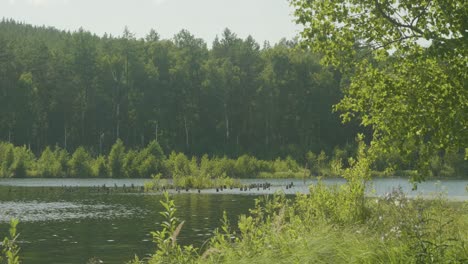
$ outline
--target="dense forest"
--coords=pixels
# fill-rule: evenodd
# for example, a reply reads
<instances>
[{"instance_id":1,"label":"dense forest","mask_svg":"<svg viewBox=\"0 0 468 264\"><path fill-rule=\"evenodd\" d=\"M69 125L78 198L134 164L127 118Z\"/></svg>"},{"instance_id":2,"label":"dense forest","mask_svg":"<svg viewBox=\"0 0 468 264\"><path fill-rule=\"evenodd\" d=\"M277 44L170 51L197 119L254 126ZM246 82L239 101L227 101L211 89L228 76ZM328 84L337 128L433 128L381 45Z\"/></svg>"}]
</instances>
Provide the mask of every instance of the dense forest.
<instances>
[{"instance_id":1,"label":"dense forest","mask_svg":"<svg viewBox=\"0 0 468 264\"><path fill-rule=\"evenodd\" d=\"M154 177L140 190L162 194L159 229L150 234L155 245L152 255L134 256L132 264L209 263L468 263L468 206L464 191L449 197L449 190L438 180L435 194L422 190L415 196L400 186L387 185L385 195L381 196L368 183L376 173L401 176L397 170L410 172L413 183L435 176L468 177L468 112L467 1L289 0L298 24L303 26L300 41L283 41L271 47L267 42L261 47L250 37L243 40L227 29L210 47L186 31L181 31L171 40L161 40L154 30L144 39L137 39L126 29L121 37L105 36L99 37L82 30L72 33L4 20L0 25L0 177L48 176L53 177ZM199 229L211 236L199 247L181 243L184 229L195 229L179 218L177 212L188 209L187 223L201 216L210 221L202 211L213 205L194 192L187 206L175 205L176 192L165 192L168 175L176 186L220 188L229 181L230 187L240 182L228 177L306 177L310 175L343 177L346 181L332 186L320 179L309 186L309 193L291 198L280 192L256 198L254 207L231 223L225 207L219 229ZM11 219L9 233L0 245L0 263L21 263L16 219ZM368 130L355 136L357 123L344 127L339 120L359 123ZM86 201L96 198L97 204L104 206L112 198L107 190L105 202L100 203L97 195L87 196ZM60 203L68 204L68 189L61 187ZM124 248L120 241L111 239L103 246ZM94 222L73 220L70 224L88 227ZM145 218L143 206L130 213ZM468 191L466 180L451 182ZM119 233L119 218L108 233ZM67 238L76 239L73 229L65 228ZM34 209L44 202L34 196ZM9 186L7 196L19 197ZM19 207L32 208L24 205L28 200L20 199ZM94 257L86 263L103 263ZM50 230L58 229L54 218ZM229 198L238 205L241 200ZM340 112L339 118L330 108Z\"/></svg>"},{"instance_id":2,"label":"dense forest","mask_svg":"<svg viewBox=\"0 0 468 264\"><path fill-rule=\"evenodd\" d=\"M338 114L332 112L332 106L342 98L341 83L346 82L338 71L319 65L320 57L312 52L298 48L296 41L283 40L273 46L268 43L260 45L250 36L243 40L227 29L209 45L183 29L171 39L161 39L154 29L143 39L137 39L126 27L121 36L97 36L82 29L75 32L62 31L49 27L37 27L3 18L0 28L0 139L18 146L25 145L38 155L48 146L57 146L72 152L81 145L96 155L107 153L119 137L130 148L142 148L155 138L166 152L175 151L200 157L204 154L237 157L245 153L267 159L290 155L301 160L308 151L330 153L334 147L353 143L358 126L354 123L342 126Z\"/></svg>"}]
</instances>

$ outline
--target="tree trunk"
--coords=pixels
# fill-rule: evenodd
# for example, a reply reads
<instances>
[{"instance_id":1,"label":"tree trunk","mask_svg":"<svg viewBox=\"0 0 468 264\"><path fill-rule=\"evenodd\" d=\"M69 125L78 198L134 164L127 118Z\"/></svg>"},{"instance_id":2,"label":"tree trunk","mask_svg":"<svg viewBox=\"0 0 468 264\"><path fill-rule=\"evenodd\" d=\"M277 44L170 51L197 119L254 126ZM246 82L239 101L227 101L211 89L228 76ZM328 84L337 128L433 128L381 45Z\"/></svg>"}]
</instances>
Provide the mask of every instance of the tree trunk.
<instances>
[{"instance_id":1,"label":"tree trunk","mask_svg":"<svg viewBox=\"0 0 468 264\"><path fill-rule=\"evenodd\" d=\"M120 114L120 103L117 103L116 112L117 123L116 126L116 140L120 138L120 116L119 118Z\"/></svg>"},{"instance_id":2,"label":"tree trunk","mask_svg":"<svg viewBox=\"0 0 468 264\"><path fill-rule=\"evenodd\" d=\"M82 145L85 141L85 114L84 105L82 110L81 117L81 139Z\"/></svg>"},{"instance_id":3,"label":"tree trunk","mask_svg":"<svg viewBox=\"0 0 468 264\"><path fill-rule=\"evenodd\" d=\"M184 121L185 133L186 149L188 152L189 148L189 137L188 132L189 134L187 122L185 115L184 116Z\"/></svg>"},{"instance_id":4,"label":"tree trunk","mask_svg":"<svg viewBox=\"0 0 468 264\"><path fill-rule=\"evenodd\" d=\"M155 139L157 143L158 141L158 124L156 121L155 130Z\"/></svg>"},{"instance_id":5,"label":"tree trunk","mask_svg":"<svg viewBox=\"0 0 468 264\"><path fill-rule=\"evenodd\" d=\"M67 128L65 124L64 126L64 148L66 151L67 147Z\"/></svg>"},{"instance_id":6,"label":"tree trunk","mask_svg":"<svg viewBox=\"0 0 468 264\"><path fill-rule=\"evenodd\" d=\"M229 139L229 120L227 110L227 105L225 102L224 107L225 116L226 132L226 144L228 143Z\"/></svg>"},{"instance_id":7,"label":"tree trunk","mask_svg":"<svg viewBox=\"0 0 468 264\"><path fill-rule=\"evenodd\" d=\"M101 156L102 152L102 142L104 135L104 133L101 133L99 139L99 147L100 151L99 153Z\"/></svg>"}]
</instances>

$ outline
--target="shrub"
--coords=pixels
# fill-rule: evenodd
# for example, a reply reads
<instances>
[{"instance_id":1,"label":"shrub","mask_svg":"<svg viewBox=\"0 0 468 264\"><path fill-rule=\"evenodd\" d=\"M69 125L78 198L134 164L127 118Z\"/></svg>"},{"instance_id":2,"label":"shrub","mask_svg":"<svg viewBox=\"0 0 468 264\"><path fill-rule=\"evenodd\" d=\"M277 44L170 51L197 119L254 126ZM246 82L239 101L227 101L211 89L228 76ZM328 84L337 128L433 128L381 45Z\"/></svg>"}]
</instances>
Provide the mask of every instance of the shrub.
<instances>
[{"instance_id":1,"label":"shrub","mask_svg":"<svg viewBox=\"0 0 468 264\"><path fill-rule=\"evenodd\" d=\"M14 162L12 166L10 167L12 175L12 177L19 177L17 178L29 176L33 170L36 162L36 158L34 154L29 149L24 146L22 147L15 147L14 150Z\"/></svg>"},{"instance_id":2,"label":"shrub","mask_svg":"<svg viewBox=\"0 0 468 264\"><path fill-rule=\"evenodd\" d=\"M257 159L248 155L241 155L236 161L234 166L235 172L235 177L244 178L253 178L258 175L259 171L259 169Z\"/></svg>"},{"instance_id":3,"label":"shrub","mask_svg":"<svg viewBox=\"0 0 468 264\"><path fill-rule=\"evenodd\" d=\"M70 160L69 159L70 175L72 177L90 177L93 175L91 165L92 158L88 152L82 147L78 147L75 151L72 156Z\"/></svg>"},{"instance_id":4,"label":"shrub","mask_svg":"<svg viewBox=\"0 0 468 264\"><path fill-rule=\"evenodd\" d=\"M137 152L133 150L129 150L125 155L123 162L123 168L125 177L130 178L138 178L139 176L137 154Z\"/></svg>"},{"instance_id":5,"label":"shrub","mask_svg":"<svg viewBox=\"0 0 468 264\"><path fill-rule=\"evenodd\" d=\"M7 178L12 177L13 173L12 173L14 161L15 161L14 152L14 147L12 144L8 143L0 143L0 161L1 159L0 168L0 175L1 177L5 177Z\"/></svg>"},{"instance_id":6,"label":"shrub","mask_svg":"<svg viewBox=\"0 0 468 264\"><path fill-rule=\"evenodd\" d=\"M109 174L105 157L101 155L102 156L98 156L92 163L92 170L93 176L101 178L105 177L109 177Z\"/></svg>"},{"instance_id":7,"label":"shrub","mask_svg":"<svg viewBox=\"0 0 468 264\"><path fill-rule=\"evenodd\" d=\"M137 153L135 160L135 166L137 166L137 172L140 177L148 177L154 174L161 173L164 171L164 163L165 157L161 147L156 141L152 141L147 145L148 146Z\"/></svg>"},{"instance_id":8,"label":"shrub","mask_svg":"<svg viewBox=\"0 0 468 264\"><path fill-rule=\"evenodd\" d=\"M55 147L54 152L55 159L57 160L60 166L60 169L58 169L59 173L57 176L60 177L66 177L69 169L68 165L70 158L70 156L67 150L57 147Z\"/></svg>"},{"instance_id":9,"label":"shrub","mask_svg":"<svg viewBox=\"0 0 468 264\"><path fill-rule=\"evenodd\" d=\"M235 177L236 173L235 166L235 161L226 157L222 157L224 158L218 158L212 159L213 165L213 173L212 177L222 177L224 176Z\"/></svg>"},{"instance_id":10,"label":"shrub","mask_svg":"<svg viewBox=\"0 0 468 264\"><path fill-rule=\"evenodd\" d=\"M60 177L65 176L66 172L63 170L66 168L63 168L59 158L56 154L58 154L58 153L51 151L50 147L46 147L37 161L37 173L42 177Z\"/></svg>"},{"instance_id":11,"label":"shrub","mask_svg":"<svg viewBox=\"0 0 468 264\"><path fill-rule=\"evenodd\" d=\"M125 148L122 141L119 138L114 145L112 147L108 157L108 168L111 176L115 178L118 178L123 177L125 172L124 168Z\"/></svg>"},{"instance_id":12,"label":"shrub","mask_svg":"<svg viewBox=\"0 0 468 264\"><path fill-rule=\"evenodd\" d=\"M174 178L185 176L187 176L191 174L190 167L190 163L186 155L182 153L178 153L172 152L168 160L167 161L167 166L173 177Z\"/></svg>"}]
</instances>

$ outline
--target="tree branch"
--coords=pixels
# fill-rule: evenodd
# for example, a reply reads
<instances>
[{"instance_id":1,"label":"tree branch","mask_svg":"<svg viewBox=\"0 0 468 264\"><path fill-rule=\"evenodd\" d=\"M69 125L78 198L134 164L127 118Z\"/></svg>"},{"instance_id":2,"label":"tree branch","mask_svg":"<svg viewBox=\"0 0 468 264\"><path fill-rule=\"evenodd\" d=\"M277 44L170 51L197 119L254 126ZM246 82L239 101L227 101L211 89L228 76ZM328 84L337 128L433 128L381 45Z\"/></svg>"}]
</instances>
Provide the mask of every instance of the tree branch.
<instances>
[{"instance_id":1,"label":"tree branch","mask_svg":"<svg viewBox=\"0 0 468 264\"><path fill-rule=\"evenodd\" d=\"M386 13L384 11L378 1L379 0L375 0L375 5L378 12L388 21L394 25L398 27L402 27L407 28L421 35L424 35L424 32L420 29L412 25L410 25L404 24L396 20Z\"/></svg>"},{"instance_id":2,"label":"tree branch","mask_svg":"<svg viewBox=\"0 0 468 264\"><path fill-rule=\"evenodd\" d=\"M414 25L415 21L417 23L419 22L419 18L424 14L426 14L429 7L431 3L431 1L428 1L428 2L424 9L417 15L413 18L410 24L411 26L415 27Z\"/></svg>"}]
</instances>

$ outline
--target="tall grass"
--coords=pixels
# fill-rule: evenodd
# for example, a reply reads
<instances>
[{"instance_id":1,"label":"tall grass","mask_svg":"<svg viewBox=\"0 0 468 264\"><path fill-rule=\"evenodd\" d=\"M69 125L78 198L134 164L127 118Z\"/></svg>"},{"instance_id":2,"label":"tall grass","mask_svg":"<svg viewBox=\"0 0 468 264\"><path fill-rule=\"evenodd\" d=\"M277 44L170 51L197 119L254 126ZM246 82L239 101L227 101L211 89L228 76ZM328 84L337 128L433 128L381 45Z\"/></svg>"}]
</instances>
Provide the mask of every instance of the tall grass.
<instances>
[{"instance_id":1,"label":"tall grass","mask_svg":"<svg viewBox=\"0 0 468 264\"><path fill-rule=\"evenodd\" d=\"M416 199L409 199L398 189L381 198L365 198L364 193L365 181L370 178L373 154L360 139L356 160L350 160L350 167L342 172L348 181L342 186L327 186L320 183L310 187L310 195L298 195L295 199L289 200L282 194L276 194L272 198L264 197L257 200L249 215L240 215L237 228L232 228L224 216L221 228L216 230L207 247L202 251L191 247L187 249L190 256L182 262L174 262L170 260L160 261L153 257L148 263L377 263L467 263L468 259L468 204L464 202L455 206L442 197L436 197L432 200ZM157 245L159 249L163 248L158 240ZM181 252L187 258L187 252Z\"/></svg>"}]
</instances>

